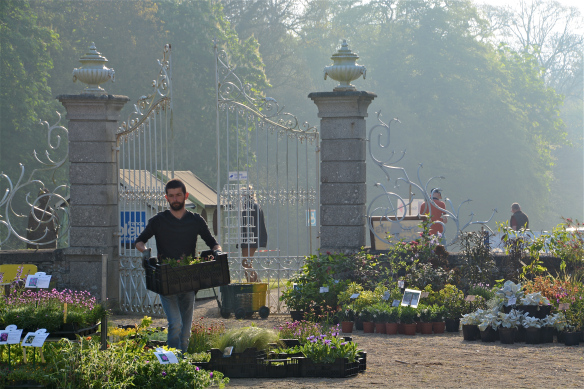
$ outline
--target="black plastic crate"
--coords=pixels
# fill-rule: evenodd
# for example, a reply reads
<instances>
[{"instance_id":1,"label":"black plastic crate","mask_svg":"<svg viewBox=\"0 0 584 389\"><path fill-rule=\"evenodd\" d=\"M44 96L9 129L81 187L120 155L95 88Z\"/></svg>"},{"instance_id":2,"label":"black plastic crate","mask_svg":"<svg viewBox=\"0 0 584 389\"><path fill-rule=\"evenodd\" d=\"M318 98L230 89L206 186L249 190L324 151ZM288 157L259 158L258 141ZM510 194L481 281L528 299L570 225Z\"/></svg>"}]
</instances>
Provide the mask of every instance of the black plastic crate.
<instances>
[{"instance_id":1,"label":"black plastic crate","mask_svg":"<svg viewBox=\"0 0 584 389\"><path fill-rule=\"evenodd\" d=\"M367 352L365 351L359 351L357 355L357 359L359 362L359 372L363 372L366 371L367 357Z\"/></svg>"},{"instance_id":2,"label":"black plastic crate","mask_svg":"<svg viewBox=\"0 0 584 389\"><path fill-rule=\"evenodd\" d=\"M228 259L226 254L221 254L214 260L192 265L174 267L158 264L156 258L152 258L143 261L143 265L146 275L146 288L156 293L163 295L170 295L180 293L194 291L230 284L230 279Z\"/></svg>"},{"instance_id":3,"label":"black plastic crate","mask_svg":"<svg viewBox=\"0 0 584 389\"><path fill-rule=\"evenodd\" d=\"M253 348L249 348L240 353L233 353L229 356L225 356L221 350L217 349L211 349L210 352L211 356L208 368L211 370L215 370L221 372L226 376L232 378L252 378L257 377L258 371L258 367L266 357L266 353Z\"/></svg>"},{"instance_id":4,"label":"black plastic crate","mask_svg":"<svg viewBox=\"0 0 584 389\"><path fill-rule=\"evenodd\" d=\"M300 363L301 375L303 377L313 377L336 378L344 378L358 375L359 371L359 361L353 362L349 362L347 358L338 358L332 363L315 363L308 358L299 358Z\"/></svg>"},{"instance_id":5,"label":"black plastic crate","mask_svg":"<svg viewBox=\"0 0 584 389\"><path fill-rule=\"evenodd\" d=\"M276 378L297 377L301 377L300 363L298 358L283 358L281 359L267 359L263 360L258 364L257 373L257 378Z\"/></svg>"}]
</instances>

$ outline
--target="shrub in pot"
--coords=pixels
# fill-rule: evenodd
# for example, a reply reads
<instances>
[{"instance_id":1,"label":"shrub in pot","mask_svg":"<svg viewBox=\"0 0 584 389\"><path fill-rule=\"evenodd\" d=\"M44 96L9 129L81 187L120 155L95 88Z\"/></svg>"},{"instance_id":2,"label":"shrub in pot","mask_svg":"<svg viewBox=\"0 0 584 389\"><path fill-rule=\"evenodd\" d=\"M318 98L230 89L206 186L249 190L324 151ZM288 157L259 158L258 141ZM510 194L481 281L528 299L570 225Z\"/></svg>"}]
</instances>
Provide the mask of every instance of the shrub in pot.
<instances>
[{"instance_id":1,"label":"shrub in pot","mask_svg":"<svg viewBox=\"0 0 584 389\"><path fill-rule=\"evenodd\" d=\"M540 336L541 320L535 317L525 314L523 317L522 325L526 330L526 337L525 341L529 344L540 344Z\"/></svg>"},{"instance_id":2,"label":"shrub in pot","mask_svg":"<svg viewBox=\"0 0 584 389\"><path fill-rule=\"evenodd\" d=\"M401 306L400 309L400 322L404 327L404 334L409 335L415 335L415 322L414 320L417 314L416 309L409 306Z\"/></svg>"},{"instance_id":3,"label":"shrub in pot","mask_svg":"<svg viewBox=\"0 0 584 389\"><path fill-rule=\"evenodd\" d=\"M386 330L386 334L396 334L398 330L398 326L397 322L399 321L399 316L400 314L399 307L388 307L387 312L386 310L387 317Z\"/></svg>"},{"instance_id":4,"label":"shrub in pot","mask_svg":"<svg viewBox=\"0 0 584 389\"><path fill-rule=\"evenodd\" d=\"M522 313L514 309L512 309L509 313L499 312L499 316L501 323L501 327L499 328L500 334L499 333L501 343L508 344L513 344L515 337L515 333L522 320Z\"/></svg>"},{"instance_id":5,"label":"shrub in pot","mask_svg":"<svg viewBox=\"0 0 584 389\"><path fill-rule=\"evenodd\" d=\"M478 326L481 333L481 340L484 342L494 342L497 338L498 333L497 331L501 323L498 316L498 308L495 308L488 311L482 316L481 321Z\"/></svg>"},{"instance_id":6,"label":"shrub in pot","mask_svg":"<svg viewBox=\"0 0 584 389\"><path fill-rule=\"evenodd\" d=\"M474 312L469 313L462 315L461 321L463 332L463 336L464 340L471 341L476 340L480 338L480 332L478 326L481 323L484 312L482 309L478 309Z\"/></svg>"},{"instance_id":7,"label":"shrub in pot","mask_svg":"<svg viewBox=\"0 0 584 389\"><path fill-rule=\"evenodd\" d=\"M446 313L446 310L444 306L437 305L433 305L431 309L432 313L432 322L433 330L435 334L439 334L444 333L445 327L445 323L444 321Z\"/></svg>"},{"instance_id":8,"label":"shrub in pot","mask_svg":"<svg viewBox=\"0 0 584 389\"><path fill-rule=\"evenodd\" d=\"M433 314L431 306L425 306L420 305L417 310L417 317L419 322L420 332L423 334L432 334L432 328Z\"/></svg>"}]
</instances>

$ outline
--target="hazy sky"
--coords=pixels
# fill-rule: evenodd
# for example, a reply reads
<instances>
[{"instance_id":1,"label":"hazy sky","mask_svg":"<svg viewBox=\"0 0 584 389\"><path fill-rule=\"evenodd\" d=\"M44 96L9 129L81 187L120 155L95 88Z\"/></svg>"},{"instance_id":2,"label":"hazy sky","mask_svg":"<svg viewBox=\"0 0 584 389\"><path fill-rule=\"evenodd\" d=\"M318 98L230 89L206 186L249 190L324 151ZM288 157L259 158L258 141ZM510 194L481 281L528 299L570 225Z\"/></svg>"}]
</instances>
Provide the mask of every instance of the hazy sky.
<instances>
[{"instance_id":1,"label":"hazy sky","mask_svg":"<svg viewBox=\"0 0 584 389\"><path fill-rule=\"evenodd\" d=\"M474 0L478 3L483 3L500 6L505 5L511 5L518 4L520 0ZM583 15L584 13L584 1L580 0L556 0L560 3L566 6L572 6L578 8Z\"/></svg>"}]
</instances>

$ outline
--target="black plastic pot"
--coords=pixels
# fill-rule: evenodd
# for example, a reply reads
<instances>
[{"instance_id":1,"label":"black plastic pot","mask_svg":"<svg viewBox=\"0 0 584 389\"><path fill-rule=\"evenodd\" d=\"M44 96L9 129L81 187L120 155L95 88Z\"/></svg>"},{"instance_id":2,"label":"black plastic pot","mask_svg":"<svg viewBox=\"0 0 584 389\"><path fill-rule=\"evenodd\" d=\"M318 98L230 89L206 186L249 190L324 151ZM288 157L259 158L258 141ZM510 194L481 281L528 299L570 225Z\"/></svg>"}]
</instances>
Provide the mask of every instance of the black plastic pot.
<instances>
[{"instance_id":1,"label":"black plastic pot","mask_svg":"<svg viewBox=\"0 0 584 389\"><path fill-rule=\"evenodd\" d=\"M563 334L563 341L566 346L578 346L580 341L580 335L583 331L573 332L568 332L564 331Z\"/></svg>"},{"instance_id":2,"label":"black plastic pot","mask_svg":"<svg viewBox=\"0 0 584 389\"><path fill-rule=\"evenodd\" d=\"M554 328L552 327L544 327L542 328L541 329L541 343L553 343L554 341Z\"/></svg>"},{"instance_id":3,"label":"black plastic pot","mask_svg":"<svg viewBox=\"0 0 584 389\"><path fill-rule=\"evenodd\" d=\"M528 344L540 344L540 332L541 334L540 328L528 327L530 328L526 328L526 332L525 343Z\"/></svg>"},{"instance_id":4,"label":"black plastic pot","mask_svg":"<svg viewBox=\"0 0 584 389\"><path fill-rule=\"evenodd\" d=\"M493 328L489 326L484 331L480 331L480 335L482 343L483 342L495 342L497 339L498 331L494 330Z\"/></svg>"},{"instance_id":5,"label":"black plastic pot","mask_svg":"<svg viewBox=\"0 0 584 389\"><path fill-rule=\"evenodd\" d=\"M462 325L463 335L464 340L469 341L474 341L480 339L480 332L477 325Z\"/></svg>"},{"instance_id":6,"label":"black plastic pot","mask_svg":"<svg viewBox=\"0 0 584 389\"><path fill-rule=\"evenodd\" d=\"M459 332L460 324L460 319L445 319L446 327L446 332Z\"/></svg>"},{"instance_id":7,"label":"black plastic pot","mask_svg":"<svg viewBox=\"0 0 584 389\"><path fill-rule=\"evenodd\" d=\"M517 329L513 328L500 327L498 331L499 331L499 335L500 341L503 344L514 344L516 330Z\"/></svg>"}]
</instances>

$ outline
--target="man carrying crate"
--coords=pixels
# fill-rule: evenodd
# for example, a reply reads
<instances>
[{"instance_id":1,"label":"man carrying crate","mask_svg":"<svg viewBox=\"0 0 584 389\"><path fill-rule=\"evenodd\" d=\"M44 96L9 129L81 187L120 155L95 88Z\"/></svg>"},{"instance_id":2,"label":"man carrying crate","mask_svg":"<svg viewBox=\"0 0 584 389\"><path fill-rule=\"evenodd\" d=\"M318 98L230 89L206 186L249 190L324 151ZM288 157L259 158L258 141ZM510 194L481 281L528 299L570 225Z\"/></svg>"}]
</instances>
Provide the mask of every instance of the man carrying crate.
<instances>
[{"instance_id":1,"label":"man carrying crate","mask_svg":"<svg viewBox=\"0 0 584 389\"><path fill-rule=\"evenodd\" d=\"M211 233L205 221L199 214L190 212L185 209L185 202L188 197L184 183L178 179L171 179L166 185L165 190L170 209L159 213L150 219L146 227L136 240L135 245L136 249L142 253L143 258L149 258L150 250L146 248L145 243L154 235L159 259L178 259L189 256L196 257L196 245L197 239L199 235L214 252L215 257L222 251L221 247ZM195 291L165 296L160 295L162 306L168 320L168 333L167 342L168 346L187 352L191 330L193 315Z\"/></svg>"}]
</instances>

